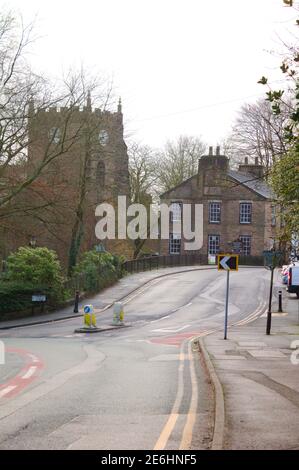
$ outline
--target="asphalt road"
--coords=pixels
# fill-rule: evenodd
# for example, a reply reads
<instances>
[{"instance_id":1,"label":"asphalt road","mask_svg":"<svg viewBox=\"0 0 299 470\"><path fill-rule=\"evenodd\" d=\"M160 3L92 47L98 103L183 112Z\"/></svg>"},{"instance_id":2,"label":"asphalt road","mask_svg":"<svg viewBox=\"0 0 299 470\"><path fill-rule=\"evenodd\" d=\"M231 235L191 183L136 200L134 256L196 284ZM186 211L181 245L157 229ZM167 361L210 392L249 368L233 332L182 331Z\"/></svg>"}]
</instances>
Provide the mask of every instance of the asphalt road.
<instances>
[{"instance_id":1,"label":"asphalt road","mask_svg":"<svg viewBox=\"0 0 299 470\"><path fill-rule=\"evenodd\" d=\"M20 328L0 332L0 339L7 349L5 364L0 367L0 449L203 449L209 447L213 429L213 393L192 338L223 328L226 273L213 270L180 273L155 280L125 299L125 321L129 327L92 334L75 334L74 330L83 324L79 318L59 322ZM229 324L244 323L255 318L265 309L269 274L262 268L241 268L239 272L230 274ZM108 326L112 321L111 309L97 315L98 326Z\"/></svg>"}]
</instances>

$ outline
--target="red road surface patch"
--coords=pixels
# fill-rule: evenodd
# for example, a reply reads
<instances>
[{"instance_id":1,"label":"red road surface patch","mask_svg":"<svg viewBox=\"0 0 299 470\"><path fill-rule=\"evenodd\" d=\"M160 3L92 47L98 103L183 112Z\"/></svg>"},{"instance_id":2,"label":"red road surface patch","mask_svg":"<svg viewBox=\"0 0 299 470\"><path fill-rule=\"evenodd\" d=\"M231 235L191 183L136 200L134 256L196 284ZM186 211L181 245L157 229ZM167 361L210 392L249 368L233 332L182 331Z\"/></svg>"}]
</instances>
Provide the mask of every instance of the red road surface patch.
<instances>
[{"instance_id":1,"label":"red road surface patch","mask_svg":"<svg viewBox=\"0 0 299 470\"><path fill-rule=\"evenodd\" d=\"M156 344L160 344L171 345L179 347L182 343L184 341L193 337L199 336L202 332L186 332L184 333L177 334L174 336L165 336L163 337L161 336L150 339L150 342Z\"/></svg>"},{"instance_id":2,"label":"red road surface patch","mask_svg":"<svg viewBox=\"0 0 299 470\"><path fill-rule=\"evenodd\" d=\"M18 394L26 387L36 379L40 371L43 367L43 363L41 359L34 354L28 351L22 349L14 348L6 348L5 353L12 353L20 355L23 359L25 364L24 366L18 374L5 383L0 385L0 398L10 398Z\"/></svg>"}]
</instances>

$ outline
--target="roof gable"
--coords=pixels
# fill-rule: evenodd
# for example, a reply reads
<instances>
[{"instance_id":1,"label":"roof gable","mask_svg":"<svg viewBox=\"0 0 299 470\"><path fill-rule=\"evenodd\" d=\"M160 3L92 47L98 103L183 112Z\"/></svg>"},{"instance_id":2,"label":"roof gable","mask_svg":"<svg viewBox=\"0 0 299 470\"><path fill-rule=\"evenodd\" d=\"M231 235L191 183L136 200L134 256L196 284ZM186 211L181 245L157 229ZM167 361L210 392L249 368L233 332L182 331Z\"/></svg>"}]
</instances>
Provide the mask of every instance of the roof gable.
<instances>
[{"instance_id":1,"label":"roof gable","mask_svg":"<svg viewBox=\"0 0 299 470\"><path fill-rule=\"evenodd\" d=\"M181 188L183 190L186 186L190 185L190 189L192 180L197 178L197 175L193 175L193 176L189 178L181 183L168 190L159 196L162 198L172 197L171 193L174 191L175 191L177 195L177 190L178 192Z\"/></svg>"}]
</instances>

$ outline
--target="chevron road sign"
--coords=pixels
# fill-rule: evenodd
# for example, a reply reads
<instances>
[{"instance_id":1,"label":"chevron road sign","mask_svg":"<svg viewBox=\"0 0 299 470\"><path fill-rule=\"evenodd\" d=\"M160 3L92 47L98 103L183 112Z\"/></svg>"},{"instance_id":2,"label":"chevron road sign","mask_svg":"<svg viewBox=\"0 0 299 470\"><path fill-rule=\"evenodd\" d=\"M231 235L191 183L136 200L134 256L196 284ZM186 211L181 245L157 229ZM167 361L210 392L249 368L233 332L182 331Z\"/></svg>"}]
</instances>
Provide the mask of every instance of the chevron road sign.
<instances>
[{"instance_id":1,"label":"chevron road sign","mask_svg":"<svg viewBox=\"0 0 299 470\"><path fill-rule=\"evenodd\" d=\"M218 256L217 254L218 262L218 269L219 271L223 270L230 271L238 271L238 255L234 254L219 254Z\"/></svg>"},{"instance_id":2,"label":"chevron road sign","mask_svg":"<svg viewBox=\"0 0 299 470\"><path fill-rule=\"evenodd\" d=\"M229 290L229 277L230 271L238 271L238 262L239 256L236 254L219 254L218 256L217 254L218 267L218 271L226 271L227 273L226 292L225 309L224 330L224 339L226 340L227 338L228 322L228 312Z\"/></svg>"}]
</instances>

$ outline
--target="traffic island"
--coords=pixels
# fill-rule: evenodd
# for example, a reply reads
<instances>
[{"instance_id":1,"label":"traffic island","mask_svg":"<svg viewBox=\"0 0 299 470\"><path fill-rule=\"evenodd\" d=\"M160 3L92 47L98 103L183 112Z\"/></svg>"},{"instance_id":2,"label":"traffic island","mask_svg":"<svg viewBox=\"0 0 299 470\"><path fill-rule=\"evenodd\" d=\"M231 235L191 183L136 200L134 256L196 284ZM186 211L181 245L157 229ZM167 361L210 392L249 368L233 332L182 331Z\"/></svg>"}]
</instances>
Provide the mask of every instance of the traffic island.
<instances>
[{"instance_id":1,"label":"traffic island","mask_svg":"<svg viewBox=\"0 0 299 470\"><path fill-rule=\"evenodd\" d=\"M113 323L109 325L105 325L101 327L97 327L96 322L96 316L94 312L94 308L92 304L85 305L83 311L84 311L83 320L83 327L74 330L75 333L94 333L123 328L131 326L130 324L124 322L124 312L122 303L118 302L114 303L113 319Z\"/></svg>"},{"instance_id":2,"label":"traffic island","mask_svg":"<svg viewBox=\"0 0 299 470\"><path fill-rule=\"evenodd\" d=\"M120 329L124 328L131 327L131 324L125 323L121 323L123 324L113 325L105 325L99 328L100 327L84 327L78 328L74 330L74 333L99 333L111 330Z\"/></svg>"}]
</instances>

